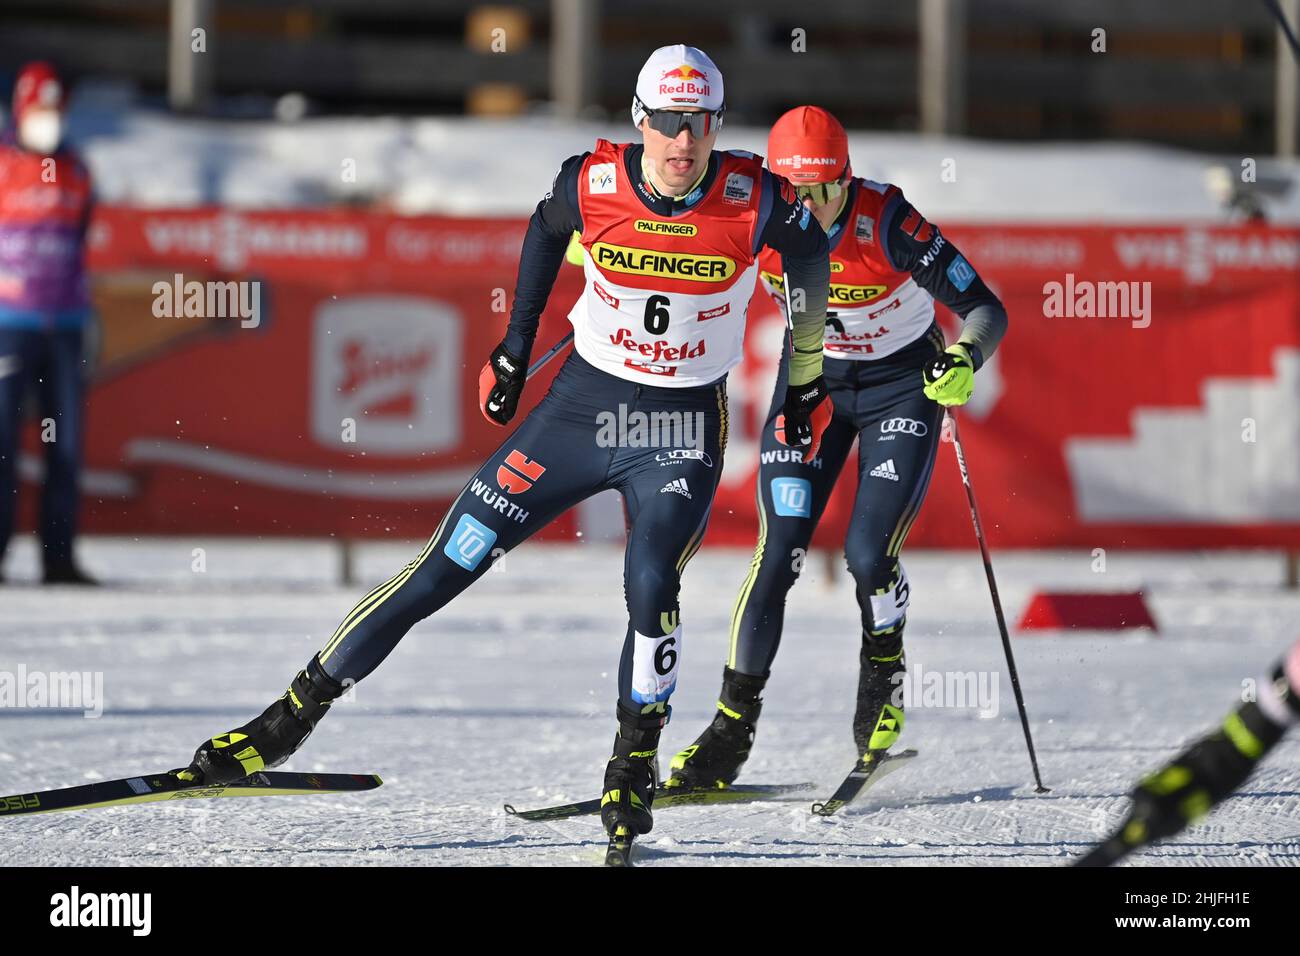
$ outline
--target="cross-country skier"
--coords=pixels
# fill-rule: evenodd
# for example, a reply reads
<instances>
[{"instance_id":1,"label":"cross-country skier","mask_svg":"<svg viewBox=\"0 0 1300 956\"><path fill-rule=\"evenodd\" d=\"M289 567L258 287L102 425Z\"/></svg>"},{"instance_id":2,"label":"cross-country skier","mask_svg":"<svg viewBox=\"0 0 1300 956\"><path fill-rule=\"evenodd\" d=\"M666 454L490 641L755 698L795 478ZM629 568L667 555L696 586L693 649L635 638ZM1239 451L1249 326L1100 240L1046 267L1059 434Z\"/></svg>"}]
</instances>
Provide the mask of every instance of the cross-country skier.
<instances>
[{"instance_id":1,"label":"cross-country skier","mask_svg":"<svg viewBox=\"0 0 1300 956\"><path fill-rule=\"evenodd\" d=\"M1296 642L1265 678L1258 680L1256 699L1242 704L1230 713L1217 730L1200 739L1158 771L1143 779L1134 791L1130 813L1114 835L1076 863L1083 866L1104 866L1118 861L1128 853L1151 842L1173 836L1208 813L1246 781L1264 757L1300 719L1300 641Z\"/></svg>"},{"instance_id":2,"label":"cross-country skier","mask_svg":"<svg viewBox=\"0 0 1300 956\"><path fill-rule=\"evenodd\" d=\"M723 81L717 66L699 49L680 45L656 49L640 71L631 110L642 144L597 142L594 150L568 159L533 215L525 236L509 329L480 376L480 403L488 420L505 427L516 413L538 324L573 231L581 233L586 286L570 312L575 348L541 402L494 452L460 494L423 550L401 572L363 597L283 696L254 721L200 745L185 779L230 781L282 762L300 746L345 686L372 672L416 622L436 612L486 571L492 554L509 551L569 507L607 488L622 492L629 521L624 575L628 621L618 677L617 734L604 779L602 820L613 837L650 831L656 749L680 663L682 630L678 607L679 576L701 542L722 463L727 431L726 373L741 360L745 318L762 247L782 257L791 282L804 290L802 306L792 317L793 358L788 364L787 441L811 452L830 414L821 368L829 273L827 240L787 183L763 169L761 157L712 149L724 114ZM627 413L667 413L704 423L703 434L674 446L642 447L609 438L607 425L621 408Z\"/></svg>"},{"instance_id":3,"label":"cross-country skier","mask_svg":"<svg viewBox=\"0 0 1300 956\"><path fill-rule=\"evenodd\" d=\"M670 786L718 786L733 783L752 747L764 689L782 634L786 595L799 575L800 563L855 438L858 442L857 495L844 546L848 567L854 578L862 622L859 689L852 732L862 758L888 750L902 731L903 634L911 588L898 555L924 498L936 456L944 407L964 404L972 395L974 374L992 354L1008 325L1003 306L960 252L891 185L853 177L844 127L825 109L803 105L784 114L769 132L768 162L772 171L789 178L830 239L832 279L825 343L825 375L835 410L816 461L782 445L782 412L788 405L788 353L784 357L763 435L757 490L760 537L733 612L730 652L714 719L700 737L673 759ZM965 320L959 342L946 348L933 312L936 298ZM785 302L780 263L765 253L760 258L760 277L782 308Z\"/></svg>"}]
</instances>

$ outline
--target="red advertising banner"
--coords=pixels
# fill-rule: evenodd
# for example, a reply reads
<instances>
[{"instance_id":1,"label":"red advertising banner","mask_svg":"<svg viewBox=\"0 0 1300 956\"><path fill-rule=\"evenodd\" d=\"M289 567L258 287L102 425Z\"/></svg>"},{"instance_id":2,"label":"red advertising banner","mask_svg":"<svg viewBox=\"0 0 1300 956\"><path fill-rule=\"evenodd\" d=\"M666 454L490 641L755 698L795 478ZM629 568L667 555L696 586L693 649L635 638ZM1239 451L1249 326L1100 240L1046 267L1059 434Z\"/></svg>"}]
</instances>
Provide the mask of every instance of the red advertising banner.
<instances>
[{"instance_id":1,"label":"red advertising banner","mask_svg":"<svg viewBox=\"0 0 1300 956\"><path fill-rule=\"evenodd\" d=\"M476 406L477 371L504 331L525 222L521 220L414 218L350 211L235 213L219 209L163 211L102 208L92 231L92 261L103 339L89 403L83 526L97 532L424 536L479 462L506 434L486 424ZM990 541L1005 547L1181 547L1300 545L1300 231L1259 226L963 226L945 230L1007 304L1011 330L992 362L978 374L973 402L957 413ZM707 543L752 543L757 436L770 397L784 324L765 295L751 303L746 361L729 378L732 431ZM912 546L973 547L964 500L950 449L944 446L926 506L909 539ZM185 308L185 282L256 281L256 319ZM581 288L581 271L565 265L541 325L537 354L567 330L566 313ZM852 505L858 476L847 473L819 533L820 543L839 544ZM583 517L571 513L547 530L549 537L582 531ZM526 391L521 414L541 397L558 361ZM40 441L32 429L24 474L35 475ZM940 308L941 323L954 339L959 322Z\"/></svg>"}]
</instances>

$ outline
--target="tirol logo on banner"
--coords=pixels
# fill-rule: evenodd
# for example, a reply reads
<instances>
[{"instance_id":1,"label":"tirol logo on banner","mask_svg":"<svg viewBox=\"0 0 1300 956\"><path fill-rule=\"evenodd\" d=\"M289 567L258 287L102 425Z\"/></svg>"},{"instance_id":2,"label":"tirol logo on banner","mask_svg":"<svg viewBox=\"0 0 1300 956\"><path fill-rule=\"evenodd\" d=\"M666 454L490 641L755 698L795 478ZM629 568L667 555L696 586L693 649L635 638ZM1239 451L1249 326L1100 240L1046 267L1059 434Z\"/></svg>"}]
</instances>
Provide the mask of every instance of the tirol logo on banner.
<instances>
[{"instance_id":1,"label":"tirol logo on banner","mask_svg":"<svg viewBox=\"0 0 1300 956\"><path fill-rule=\"evenodd\" d=\"M447 305L419 297L399 296L360 296L327 301L318 308L313 319L311 407L312 436L325 447L408 454L456 447L461 439L461 399L462 325L458 313ZM355 430L345 430L344 420L355 421Z\"/></svg>"}]
</instances>

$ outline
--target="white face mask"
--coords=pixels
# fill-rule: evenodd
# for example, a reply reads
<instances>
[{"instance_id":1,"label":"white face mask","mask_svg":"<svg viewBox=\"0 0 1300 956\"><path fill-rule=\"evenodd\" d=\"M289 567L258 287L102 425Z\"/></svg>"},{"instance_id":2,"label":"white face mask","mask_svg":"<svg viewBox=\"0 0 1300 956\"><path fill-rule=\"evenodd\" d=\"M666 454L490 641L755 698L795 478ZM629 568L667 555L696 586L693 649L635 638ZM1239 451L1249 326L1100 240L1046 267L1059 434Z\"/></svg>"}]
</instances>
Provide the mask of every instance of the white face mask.
<instances>
[{"instance_id":1,"label":"white face mask","mask_svg":"<svg viewBox=\"0 0 1300 956\"><path fill-rule=\"evenodd\" d=\"M23 147L33 152L44 155L52 154L58 148L63 136L63 117L57 110L43 109L33 109L26 112L18 124L17 137Z\"/></svg>"}]
</instances>

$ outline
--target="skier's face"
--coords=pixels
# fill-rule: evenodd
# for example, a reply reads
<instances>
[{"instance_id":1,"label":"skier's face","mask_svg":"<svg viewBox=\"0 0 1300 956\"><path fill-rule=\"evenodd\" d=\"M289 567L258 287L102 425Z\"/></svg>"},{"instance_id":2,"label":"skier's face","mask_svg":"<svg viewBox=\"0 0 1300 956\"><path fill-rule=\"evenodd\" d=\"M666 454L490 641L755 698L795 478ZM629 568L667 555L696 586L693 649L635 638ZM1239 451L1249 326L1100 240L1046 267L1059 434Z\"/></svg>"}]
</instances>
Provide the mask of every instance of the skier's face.
<instances>
[{"instance_id":1,"label":"skier's face","mask_svg":"<svg viewBox=\"0 0 1300 956\"><path fill-rule=\"evenodd\" d=\"M705 136L696 139L684 125L675 137L669 137L652 128L647 120L643 119L640 124L646 157L652 165L656 176L659 181L656 185L666 187L670 194L679 195L695 183L705 169L717 136L717 125Z\"/></svg>"},{"instance_id":2,"label":"skier's face","mask_svg":"<svg viewBox=\"0 0 1300 956\"><path fill-rule=\"evenodd\" d=\"M804 206L810 210L824 230L828 230L842 209L844 194L848 189L850 177L846 176L833 184L819 184L814 188L797 188L800 200Z\"/></svg>"}]
</instances>

